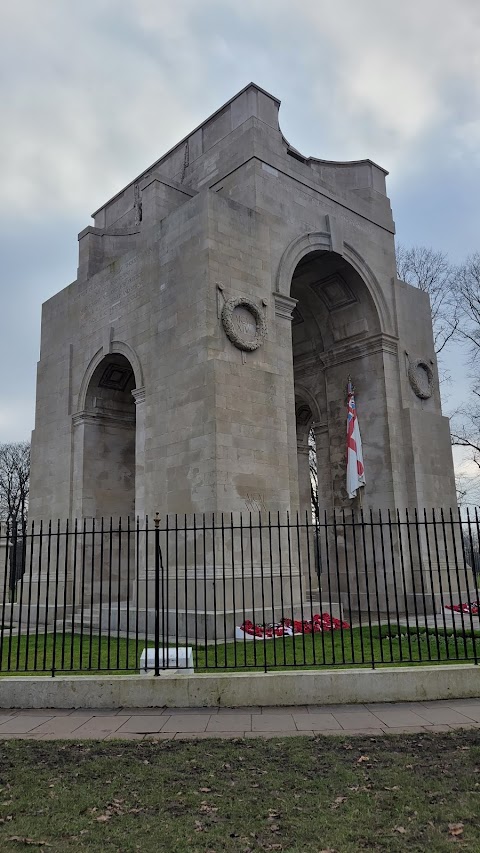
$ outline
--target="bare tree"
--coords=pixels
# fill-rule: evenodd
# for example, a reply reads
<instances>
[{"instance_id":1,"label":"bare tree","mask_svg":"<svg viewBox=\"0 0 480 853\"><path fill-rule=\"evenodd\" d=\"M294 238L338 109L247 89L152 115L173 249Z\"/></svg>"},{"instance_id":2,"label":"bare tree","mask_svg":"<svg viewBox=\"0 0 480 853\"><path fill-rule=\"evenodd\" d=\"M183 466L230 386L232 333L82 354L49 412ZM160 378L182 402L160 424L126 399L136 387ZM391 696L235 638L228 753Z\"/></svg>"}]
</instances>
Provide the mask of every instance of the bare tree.
<instances>
[{"instance_id":1,"label":"bare tree","mask_svg":"<svg viewBox=\"0 0 480 853\"><path fill-rule=\"evenodd\" d=\"M454 291L461 313L461 321L458 328L459 334L470 346L470 361L472 367L478 367L477 359L480 359L480 252L477 252L467 258L464 264L456 270Z\"/></svg>"},{"instance_id":2,"label":"bare tree","mask_svg":"<svg viewBox=\"0 0 480 853\"><path fill-rule=\"evenodd\" d=\"M467 506L469 505L480 506L480 468L478 474L472 473L469 462L473 461L466 459L457 469L455 478L457 497L457 502L459 506ZM455 443L453 436L452 443Z\"/></svg>"},{"instance_id":3,"label":"bare tree","mask_svg":"<svg viewBox=\"0 0 480 853\"><path fill-rule=\"evenodd\" d=\"M451 426L452 444L469 449L469 459L478 470L478 475L468 478L476 489L476 497L480 494L480 421L480 381L479 377L480 353L480 251L468 257L456 272L454 286L455 297L458 304L460 321L458 325L457 337L465 342L468 348L468 363L472 371L472 384L468 404L459 408L452 417Z\"/></svg>"},{"instance_id":4,"label":"bare tree","mask_svg":"<svg viewBox=\"0 0 480 853\"><path fill-rule=\"evenodd\" d=\"M26 442L0 444L0 520L16 523L21 523L27 519L30 471L30 444Z\"/></svg>"},{"instance_id":5,"label":"bare tree","mask_svg":"<svg viewBox=\"0 0 480 853\"><path fill-rule=\"evenodd\" d=\"M461 407L454 414L451 420L451 436L453 445L468 448L471 452L471 461L477 466L480 477L480 391L472 388L471 393L472 397L470 407Z\"/></svg>"},{"instance_id":6,"label":"bare tree","mask_svg":"<svg viewBox=\"0 0 480 853\"><path fill-rule=\"evenodd\" d=\"M398 278L418 288L429 295L432 317L435 351L438 356L455 334L459 323L455 291L453 287L457 271L450 262L446 253L423 246L416 246L409 248L397 243L396 250L397 270Z\"/></svg>"}]
</instances>

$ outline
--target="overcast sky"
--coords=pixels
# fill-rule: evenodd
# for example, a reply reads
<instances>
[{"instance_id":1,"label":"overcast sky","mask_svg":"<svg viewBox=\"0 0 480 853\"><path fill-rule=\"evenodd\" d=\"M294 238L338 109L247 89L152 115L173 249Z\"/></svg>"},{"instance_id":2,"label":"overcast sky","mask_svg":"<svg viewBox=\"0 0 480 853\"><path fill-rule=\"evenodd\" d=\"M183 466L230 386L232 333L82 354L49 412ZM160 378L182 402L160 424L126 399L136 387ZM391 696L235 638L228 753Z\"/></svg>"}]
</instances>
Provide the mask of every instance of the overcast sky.
<instances>
[{"instance_id":1,"label":"overcast sky","mask_svg":"<svg viewBox=\"0 0 480 853\"><path fill-rule=\"evenodd\" d=\"M28 438L33 425L36 363L38 359L41 303L76 277L78 232L89 224L92 212L251 80L281 99L280 125L289 142L306 155L335 160L370 158L389 170L388 186L400 243L423 244L447 251L456 262L480 247L480 0L301 0L119 0L17 0L0 4L0 186L1 328L0 442ZM462 379L462 354L454 351L448 358L456 381L444 408L452 407L468 385Z\"/></svg>"}]
</instances>

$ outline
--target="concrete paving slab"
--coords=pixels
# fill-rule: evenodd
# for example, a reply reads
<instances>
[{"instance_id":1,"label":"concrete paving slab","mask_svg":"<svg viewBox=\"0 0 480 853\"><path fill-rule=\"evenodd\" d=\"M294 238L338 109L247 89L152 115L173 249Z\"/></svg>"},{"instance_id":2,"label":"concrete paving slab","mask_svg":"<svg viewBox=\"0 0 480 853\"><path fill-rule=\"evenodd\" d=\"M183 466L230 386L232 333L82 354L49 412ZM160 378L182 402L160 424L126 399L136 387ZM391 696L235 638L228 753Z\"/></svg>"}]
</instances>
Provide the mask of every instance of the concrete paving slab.
<instances>
[{"instance_id":1,"label":"concrete paving slab","mask_svg":"<svg viewBox=\"0 0 480 853\"><path fill-rule=\"evenodd\" d=\"M378 703L374 706L369 706L369 710L374 714L374 707L391 711L400 711L398 712L410 711L413 713L420 715L422 707L426 707L425 703L419 702L412 702L410 703L388 703L384 705Z\"/></svg>"},{"instance_id":2,"label":"concrete paving slab","mask_svg":"<svg viewBox=\"0 0 480 853\"><path fill-rule=\"evenodd\" d=\"M302 731L307 730L319 731L330 730L341 730L341 725L332 714L319 714L313 715L306 713L304 714L293 714L292 716L298 730Z\"/></svg>"},{"instance_id":3,"label":"concrete paving slab","mask_svg":"<svg viewBox=\"0 0 480 853\"><path fill-rule=\"evenodd\" d=\"M117 730L118 734L135 733L143 734L150 733L159 733L166 722L167 718L161 715L134 715L127 719L122 723L121 727Z\"/></svg>"},{"instance_id":4,"label":"concrete paving slab","mask_svg":"<svg viewBox=\"0 0 480 853\"><path fill-rule=\"evenodd\" d=\"M403 711L377 707L377 709L372 712L381 722L384 726L391 727L424 726L428 725L428 721L424 718L413 712L407 710Z\"/></svg>"},{"instance_id":5,"label":"concrete paving slab","mask_svg":"<svg viewBox=\"0 0 480 853\"><path fill-rule=\"evenodd\" d=\"M383 728L383 734L412 734L432 731L432 727L412 725L402 726L391 726L385 725Z\"/></svg>"},{"instance_id":6,"label":"concrete paving slab","mask_svg":"<svg viewBox=\"0 0 480 853\"><path fill-rule=\"evenodd\" d=\"M260 732L261 731L292 731L296 729L294 718L291 714L263 714L260 716L252 715L251 722L251 727L252 731Z\"/></svg>"},{"instance_id":7,"label":"concrete paving slab","mask_svg":"<svg viewBox=\"0 0 480 853\"><path fill-rule=\"evenodd\" d=\"M346 736L355 735L368 736L370 737L382 735L386 732L381 728L372 728L369 727L365 728L353 728L346 730L341 729L329 730L324 730L321 734L330 735Z\"/></svg>"},{"instance_id":8,"label":"concrete paving slab","mask_svg":"<svg viewBox=\"0 0 480 853\"><path fill-rule=\"evenodd\" d=\"M307 713L307 705L299 705L297 706L266 706L262 708L262 714L267 715L286 715L294 713Z\"/></svg>"},{"instance_id":9,"label":"concrete paving slab","mask_svg":"<svg viewBox=\"0 0 480 853\"><path fill-rule=\"evenodd\" d=\"M307 712L312 714L321 713L329 713L336 714L337 712L360 713L367 711L367 706L363 704L332 704L330 705L306 705Z\"/></svg>"},{"instance_id":10,"label":"concrete paving slab","mask_svg":"<svg viewBox=\"0 0 480 853\"><path fill-rule=\"evenodd\" d=\"M86 708L81 710L89 713L93 716L97 717L102 716L115 716L124 715L124 713L121 709L111 708L107 709L97 708ZM75 713L75 711L71 712L69 713ZM81 709L77 709L77 713L78 711Z\"/></svg>"},{"instance_id":11,"label":"concrete paving slab","mask_svg":"<svg viewBox=\"0 0 480 853\"><path fill-rule=\"evenodd\" d=\"M91 715L84 714L75 715L52 717L36 729L37 733L48 735L53 734L60 738L63 737L74 736L74 732L92 719Z\"/></svg>"},{"instance_id":12,"label":"concrete paving slab","mask_svg":"<svg viewBox=\"0 0 480 853\"><path fill-rule=\"evenodd\" d=\"M252 726L252 716L257 717L261 715L254 715L239 713L235 714L223 715L216 715L211 717L206 729L207 732L216 732L227 731L236 732L250 731Z\"/></svg>"},{"instance_id":13,"label":"concrete paving slab","mask_svg":"<svg viewBox=\"0 0 480 853\"><path fill-rule=\"evenodd\" d=\"M43 741L75 741L75 733L64 733L60 734L57 732L50 732L43 734L38 734L37 739Z\"/></svg>"},{"instance_id":14,"label":"concrete paving slab","mask_svg":"<svg viewBox=\"0 0 480 853\"><path fill-rule=\"evenodd\" d=\"M20 713L24 716L28 715L35 716L67 716L73 713L73 709L63 709L41 708L36 708L34 709L11 709L11 715L17 715ZM1 714L5 713L3 708Z\"/></svg>"},{"instance_id":15,"label":"concrete paving slab","mask_svg":"<svg viewBox=\"0 0 480 853\"><path fill-rule=\"evenodd\" d=\"M205 731L211 716L204 714L200 714L198 713L185 715L177 714L168 717L164 726L161 732L186 732L200 732Z\"/></svg>"},{"instance_id":16,"label":"concrete paving slab","mask_svg":"<svg viewBox=\"0 0 480 853\"><path fill-rule=\"evenodd\" d=\"M473 721L480 722L480 705L463 705L457 704L451 709L460 713L464 716Z\"/></svg>"},{"instance_id":17,"label":"concrete paving slab","mask_svg":"<svg viewBox=\"0 0 480 853\"><path fill-rule=\"evenodd\" d=\"M415 712L417 709L422 707L425 703L417 702L377 702L375 703L365 703L363 707L373 713L375 713L376 709L387 712L400 711L400 712L409 711Z\"/></svg>"},{"instance_id":18,"label":"concrete paving slab","mask_svg":"<svg viewBox=\"0 0 480 853\"><path fill-rule=\"evenodd\" d=\"M18 714L17 716L10 718L0 726L0 734L7 734L9 733L18 734L30 732L51 719L50 717L34 715L28 715Z\"/></svg>"},{"instance_id":19,"label":"concrete paving slab","mask_svg":"<svg viewBox=\"0 0 480 853\"><path fill-rule=\"evenodd\" d=\"M364 711L359 713L344 712L334 712L333 716L343 729L362 729L379 728L379 718L365 709Z\"/></svg>"},{"instance_id":20,"label":"concrete paving slab","mask_svg":"<svg viewBox=\"0 0 480 853\"><path fill-rule=\"evenodd\" d=\"M214 714L206 713L204 708L170 709L161 707L128 711L125 707L108 713L89 711L52 711L47 715L10 711L0 716L0 739L25 738L51 740L61 739L80 740L86 739L97 740L111 739L136 740L165 740L185 735L188 739L213 737L284 736L295 733L308 735L350 735L381 736L387 733L393 734L449 731L456 728L480 728L480 703L465 699L453 708L450 703L378 703L366 705L342 705L294 706L292 713L286 712L284 707L262 708L255 706L250 710L243 708L214 709Z\"/></svg>"},{"instance_id":21,"label":"concrete paving slab","mask_svg":"<svg viewBox=\"0 0 480 853\"><path fill-rule=\"evenodd\" d=\"M435 708L423 708L416 713L429 723L432 724L460 724L468 722L469 718L462 714L457 710L446 707L441 707Z\"/></svg>"},{"instance_id":22,"label":"concrete paving slab","mask_svg":"<svg viewBox=\"0 0 480 853\"><path fill-rule=\"evenodd\" d=\"M174 740L185 740L208 739L232 739L245 737L245 734L251 734L251 732L235 731L236 730L228 731L207 731L203 732L179 732L174 735Z\"/></svg>"},{"instance_id":23,"label":"concrete paving slab","mask_svg":"<svg viewBox=\"0 0 480 853\"><path fill-rule=\"evenodd\" d=\"M114 715L106 716L92 717L75 731L73 736L75 739L84 737L89 738L97 738L101 739L120 728L124 722L123 718Z\"/></svg>"},{"instance_id":24,"label":"concrete paving slab","mask_svg":"<svg viewBox=\"0 0 480 853\"><path fill-rule=\"evenodd\" d=\"M279 738L301 736L311 737L316 733L312 730L304 731L300 731L296 729L290 730L264 731L253 731L245 733L245 738Z\"/></svg>"}]
</instances>

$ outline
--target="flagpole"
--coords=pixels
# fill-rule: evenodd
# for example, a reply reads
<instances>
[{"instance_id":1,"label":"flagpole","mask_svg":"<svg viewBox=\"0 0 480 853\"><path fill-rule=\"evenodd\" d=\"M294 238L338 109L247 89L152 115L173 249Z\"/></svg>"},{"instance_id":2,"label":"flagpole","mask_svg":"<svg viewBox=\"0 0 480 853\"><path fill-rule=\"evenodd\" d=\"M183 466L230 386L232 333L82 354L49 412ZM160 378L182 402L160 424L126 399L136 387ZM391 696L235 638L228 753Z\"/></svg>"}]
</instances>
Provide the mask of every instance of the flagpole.
<instances>
[{"instance_id":1,"label":"flagpole","mask_svg":"<svg viewBox=\"0 0 480 853\"><path fill-rule=\"evenodd\" d=\"M359 507L360 511L362 511L363 507L363 499L362 497L363 489L361 488L358 489Z\"/></svg>"}]
</instances>

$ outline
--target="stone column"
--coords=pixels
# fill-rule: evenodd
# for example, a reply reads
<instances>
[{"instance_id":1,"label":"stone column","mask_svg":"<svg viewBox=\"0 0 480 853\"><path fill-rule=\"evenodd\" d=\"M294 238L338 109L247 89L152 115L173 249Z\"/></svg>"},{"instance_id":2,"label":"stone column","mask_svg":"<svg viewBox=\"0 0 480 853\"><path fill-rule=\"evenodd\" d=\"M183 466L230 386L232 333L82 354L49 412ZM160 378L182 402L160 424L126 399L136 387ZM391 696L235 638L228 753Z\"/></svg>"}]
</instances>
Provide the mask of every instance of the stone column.
<instances>
[{"instance_id":1,"label":"stone column","mask_svg":"<svg viewBox=\"0 0 480 853\"><path fill-rule=\"evenodd\" d=\"M292 338L291 326L293 310L297 304L297 300L279 293L274 293L276 324L276 355L283 377L285 397L282 415L285 419L288 459L288 482L284 486L288 485L288 498L287 507L292 513L299 507L298 498L298 469L296 447L295 385L293 371ZM275 506L271 507L275 510L279 508L278 496Z\"/></svg>"},{"instance_id":2,"label":"stone column","mask_svg":"<svg viewBox=\"0 0 480 853\"><path fill-rule=\"evenodd\" d=\"M145 503L145 424L146 414L145 387L140 387L131 391L135 404L135 518L132 526L136 528L138 518L140 531L144 529L147 510ZM139 533L138 555L131 542L132 554L131 552L132 563L135 567L135 582L131 594L131 602L135 601L135 607L139 607L142 601L136 601L137 591L139 592L139 599L143 598L145 588L149 581L149 577L154 578L154 554L151 547L149 552L147 548L147 541L145 534ZM153 507L149 510L153 515ZM131 617L136 618L133 612ZM153 546L153 534L152 539L151 546Z\"/></svg>"},{"instance_id":3,"label":"stone column","mask_svg":"<svg viewBox=\"0 0 480 853\"><path fill-rule=\"evenodd\" d=\"M84 512L84 504L83 485L84 477L83 464L85 437L86 417L85 412L80 412L73 415L72 421L73 433L73 448L72 453L73 457L72 474L71 501L70 513L72 520L79 519L88 514Z\"/></svg>"},{"instance_id":4,"label":"stone column","mask_svg":"<svg viewBox=\"0 0 480 853\"><path fill-rule=\"evenodd\" d=\"M133 390L132 395L134 399L136 408L135 427L136 431L135 440L135 517L141 520L145 518L146 511L145 502L145 418L146 414L145 393L145 388L141 387Z\"/></svg>"}]
</instances>

